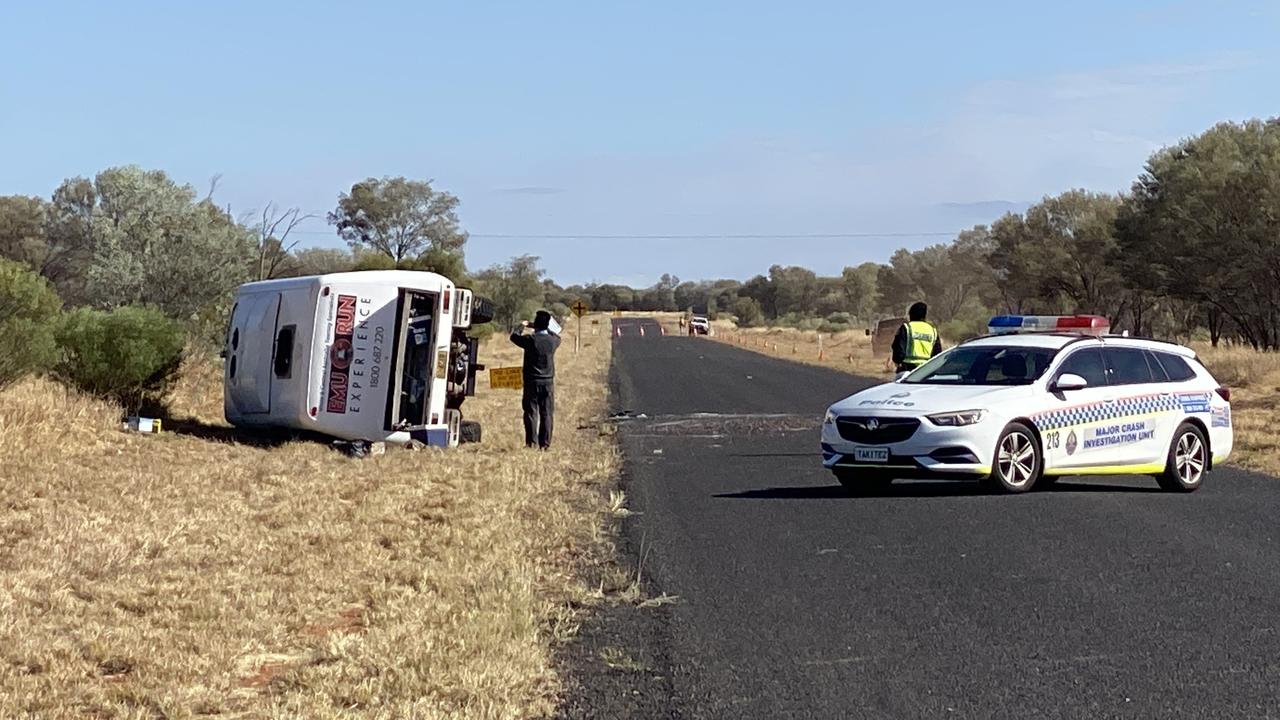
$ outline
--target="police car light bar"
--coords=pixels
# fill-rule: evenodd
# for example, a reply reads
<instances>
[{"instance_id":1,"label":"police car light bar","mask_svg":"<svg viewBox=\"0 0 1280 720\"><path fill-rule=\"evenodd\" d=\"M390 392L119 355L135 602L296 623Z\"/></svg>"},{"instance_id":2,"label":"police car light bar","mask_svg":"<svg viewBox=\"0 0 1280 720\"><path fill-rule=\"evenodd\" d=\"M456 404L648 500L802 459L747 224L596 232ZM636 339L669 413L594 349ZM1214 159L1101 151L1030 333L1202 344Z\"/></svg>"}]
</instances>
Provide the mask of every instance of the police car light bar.
<instances>
[{"instance_id":1,"label":"police car light bar","mask_svg":"<svg viewBox=\"0 0 1280 720\"><path fill-rule=\"evenodd\" d=\"M1094 335L1102 335L1107 333L1110 327L1109 322L1105 317L1093 315L1043 316L1004 315L991 318L987 331L992 334L1065 332Z\"/></svg>"}]
</instances>

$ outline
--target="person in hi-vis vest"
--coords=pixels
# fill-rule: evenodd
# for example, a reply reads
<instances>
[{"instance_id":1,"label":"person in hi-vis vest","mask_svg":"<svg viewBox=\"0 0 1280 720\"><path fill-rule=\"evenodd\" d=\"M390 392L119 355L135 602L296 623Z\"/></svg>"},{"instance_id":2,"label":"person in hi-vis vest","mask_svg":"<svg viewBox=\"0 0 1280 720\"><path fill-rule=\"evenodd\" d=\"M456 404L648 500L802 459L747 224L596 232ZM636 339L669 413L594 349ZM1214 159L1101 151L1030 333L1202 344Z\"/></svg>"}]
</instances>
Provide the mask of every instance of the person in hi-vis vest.
<instances>
[{"instance_id":1,"label":"person in hi-vis vest","mask_svg":"<svg viewBox=\"0 0 1280 720\"><path fill-rule=\"evenodd\" d=\"M907 323L901 326L892 343L892 360L898 372L912 371L942 351L940 337L936 327L926 320L927 306L924 302L916 302L909 309Z\"/></svg>"}]
</instances>

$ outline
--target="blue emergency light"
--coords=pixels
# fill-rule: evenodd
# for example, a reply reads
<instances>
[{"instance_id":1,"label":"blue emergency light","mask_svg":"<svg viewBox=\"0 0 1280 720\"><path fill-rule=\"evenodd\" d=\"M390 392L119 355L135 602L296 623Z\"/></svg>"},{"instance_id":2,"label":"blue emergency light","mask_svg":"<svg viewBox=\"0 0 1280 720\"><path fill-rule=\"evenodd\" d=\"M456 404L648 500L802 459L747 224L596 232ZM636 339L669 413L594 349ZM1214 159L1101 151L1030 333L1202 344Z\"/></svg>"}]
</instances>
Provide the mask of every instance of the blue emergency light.
<instances>
[{"instance_id":1,"label":"blue emergency light","mask_svg":"<svg viewBox=\"0 0 1280 720\"><path fill-rule=\"evenodd\" d=\"M1107 334L1110 327L1109 322L1105 317L1093 315L1038 316L1034 315L1003 315L992 317L988 325L988 332L992 334L1027 333L1067 333L1097 335Z\"/></svg>"}]
</instances>

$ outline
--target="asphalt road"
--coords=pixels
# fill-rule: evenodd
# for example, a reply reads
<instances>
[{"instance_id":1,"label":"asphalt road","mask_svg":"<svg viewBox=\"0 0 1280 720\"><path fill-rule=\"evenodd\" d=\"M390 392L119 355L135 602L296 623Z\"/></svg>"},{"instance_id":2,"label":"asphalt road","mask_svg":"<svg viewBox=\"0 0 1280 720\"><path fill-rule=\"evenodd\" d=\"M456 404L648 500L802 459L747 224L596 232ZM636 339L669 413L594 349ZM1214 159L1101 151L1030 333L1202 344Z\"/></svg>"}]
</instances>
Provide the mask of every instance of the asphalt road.
<instances>
[{"instance_id":1,"label":"asphalt road","mask_svg":"<svg viewBox=\"0 0 1280 720\"><path fill-rule=\"evenodd\" d=\"M702 338L639 336L640 321L616 320L624 334L615 340L614 409L647 416L620 423L631 517L624 527L624 544L644 573L650 591L679 597L661 608L607 614L584 631L583 644L594 657L606 646L626 660L585 675L563 714L576 717L811 718L862 717L943 718L1280 717L1280 480L1227 469L1216 471L1197 494L1159 493L1153 480L1067 481L1050 490L1015 496L988 495L966 484L909 483L878 497L849 497L820 466L816 433L825 406L868 383L838 372L776 360Z\"/></svg>"}]
</instances>

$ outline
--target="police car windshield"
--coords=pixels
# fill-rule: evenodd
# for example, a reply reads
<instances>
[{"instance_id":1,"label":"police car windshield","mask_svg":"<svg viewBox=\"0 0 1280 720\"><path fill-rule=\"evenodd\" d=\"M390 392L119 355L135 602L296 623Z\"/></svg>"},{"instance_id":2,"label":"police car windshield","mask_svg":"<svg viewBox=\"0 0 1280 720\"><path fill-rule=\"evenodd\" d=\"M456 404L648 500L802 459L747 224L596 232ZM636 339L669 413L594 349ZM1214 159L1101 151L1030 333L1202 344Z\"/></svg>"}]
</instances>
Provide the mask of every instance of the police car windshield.
<instances>
[{"instance_id":1,"label":"police car windshield","mask_svg":"<svg viewBox=\"0 0 1280 720\"><path fill-rule=\"evenodd\" d=\"M1043 375L1057 353L1057 349L1040 347L1002 346L985 345L968 347L961 346L939 355L912 372L902 382L910 384L987 385L1001 386L1030 384Z\"/></svg>"}]
</instances>

